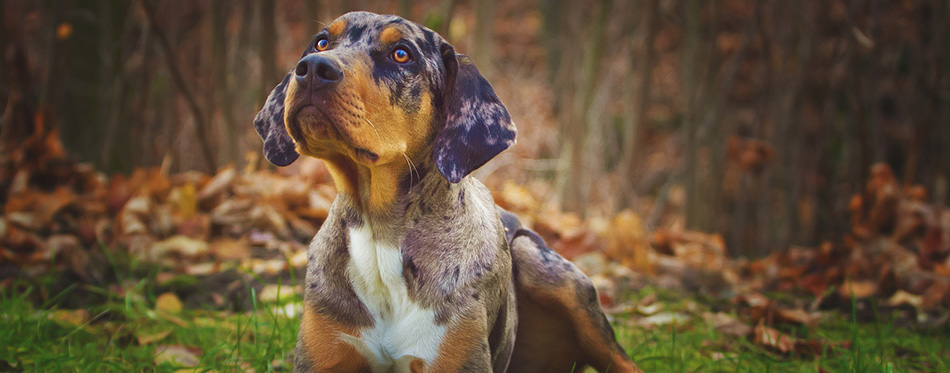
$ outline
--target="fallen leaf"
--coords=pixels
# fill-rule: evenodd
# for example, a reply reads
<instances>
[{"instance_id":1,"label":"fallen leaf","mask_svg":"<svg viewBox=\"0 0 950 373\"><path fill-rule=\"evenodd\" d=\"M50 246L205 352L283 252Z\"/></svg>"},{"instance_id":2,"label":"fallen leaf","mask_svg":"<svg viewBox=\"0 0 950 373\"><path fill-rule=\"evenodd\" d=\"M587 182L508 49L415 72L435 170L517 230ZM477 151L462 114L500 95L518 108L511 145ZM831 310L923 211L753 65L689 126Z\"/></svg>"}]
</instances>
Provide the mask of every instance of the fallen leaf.
<instances>
[{"instance_id":1,"label":"fallen leaf","mask_svg":"<svg viewBox=\"0 0 950 373\"><path fill-rule=\"evenodd\" d=\"M150 259L158 261L165 258L170 254L176 254L188 258L197 258L206 255L209 250L209 246L207 242L182 235L176 235L167 239L154 243L151 248L150 253Z\"/></svg>"},{"instance_id":2,"label":"fallen leaf","mask_svg":"<svg viewBox=\"0 0 950 373\"><path fill-rule=\"evenodd\" d=\"M746 336L752 333L753 328L737 318L725 313L720 312L718 313L704 313L703 317L707 323L711 324L715 330L727 335L737 336L741 337Z\"/></svg>"},{"instance_id":3,"label":"fallen leaf","mask_svg":"<svg viewBox=\"0 0 950 373\"><path fill-rule=\"evenodd\" d=\"M54 216L61 210L75 201L76 197L70 190L64 187L59 187L52 193L41 196L38 201L39 203L36 209L38 216L38 223L44 226L50 223Z\"/></svg>"},{"instance_id":4,"label":"fallen leaf","mask_svg":"<svg viewBox=\"0 0 950 373\"><path fill-rule=\"evenodd\" d=\"M220 238L211 242L209 246L210 251L216 258L224 260L244 260L250 258L250 243L245 239Z\"/></svg>"},{"instance_id":5,"label":"fallen leaf","mask_svg":"<svg viewBox=\"0 0 950 373\"><path fill-rule=\"evenodd\" d=\"M887 304L891 306L909 305L915 308L920 308L923 302L922 297L919 295L912 294L907 292L903 290L899 290L891 296L887 301Z\"/></svg>"},{"instance_id":6,"label":"fallen leaf","mask_svg":"<svg viewBox=\"0 0 950 373\"><path fill-rule=\"evenodd\" d=\"M839 294L845 299L851 299L852 295L856 299L860 299L869 297L877 293L878 287L876 283L872 281L847 281L838 288Z\"/></svg>"},{"instance_id":7,"label":"fallen leaf","mask_svg":"<svg viewBox=\"0 0 950 373\"><path fill-rule=\"evenodd\" d=\"M273 284L269 284L264 286L258 295L258 299L262 302L277 302L293 298L295 295L295 290L290 286Z\"/></svg>"},{"instance_id":8,"label":"fallen leaf","mask_svg":"<svg viewBox=\"0 0 950 373\"><path fill-rule=\"evenodd\" d=\"M77 327L89 320L89 312L84 309L78 309L76 310L56 310L51 312L49 318L65 326Z\"/></svg>"},{"instance_id":9,"label":"fallen leaf","mask_svg":"<svg viewBox=\"0 0 950 373\"><path fill-rule=\"evenodd\" d=\"M159 311L163 311L171 313L178 313L182 311L183 307L181 300L179 299L177 295L171 292L167 292L160 295L156 298L155 309Z\"/></svg>"},{"instance_id":10,"label":"fallen leaf","mask_svg":"<svg viewBox=\"0 0 950 373\"><path fill-rule=\"evenodd\" d=\"M290 264L293 268L303 268L307 266L308 260L307 250L299 250L291 256L289 260Z\"/></svg>"},{"instance_id":11,"label":"fallen leaf","mask_svg":"<svg viewBox=\"0 0 950 373\"><path fill-rule=\"evenodd\" d=\"M163 339L172 333L173 329L169 329L154 331L155 330L147 331L141 329L137 329L134 333L136 340L140 346L147 345L159 341Z\"/></svg>"},{"instance_id":12,"label":"fallen leaf","mask_svg":"<svg viewBox=\"0 0 950 373\"><path fill-rule=\"evenodd\" d=\"M537 208L538 202L528 189L509 180L502 185L501 191L497 194L496 202L505 209L518 213L525 213Z\"/></svg>"},{"instance_id":13,"label":"fallen leaf","mask_svg":"<svg viewBox=\"0 0 950 373\"><path fill-rule=\"evenodd\" d=\"M173 189L169 192L168 203L171 205L174 212L184 219L190 219L198 213L198 205L196 188L191 182L184 185Z\"/></svg>"},{"instance_id":14,"label":"fallen leaf","mask_svg":"<svg viewBox=\"0 0 950 373\"><path fill-rule=\"evenodd\" d=\"M229 188L234 181L237 175L236 171L231 165L218 172L197 194L197 200L204 206L209 201L222 194Z\"/></svg>"},{"instance_id":15,"label":"fallen leaf","mask_svg":"<svg viewBox=\"0 0 950 373\"><path fill-rule=\"evenodd\" d=\"M154 360L155 365L168 364L181 367L196 367L200 361L199 354L200 354L200 350L196 348L177 345L160 345L156 347L156 354Z\"/></svg>"},{"instance_id":16,"label":"fallen leaf","mask_svg":"<svg viewBox=\"0 0 950 373\"><path fill-rule=\"evenodd\" d=\"M604 273L607 267L608 260L604 254L599 252L591 252L579 255L570 260L581 270L581 271L589 277L599 275Z\"/></svg>"},{"instance_id":17,"label":"fallen leaf","mask_svg":"<svg viewBox=\"0 0 950 373\"><path fill-rule=\"evenodd\" d=\"M777 351L783 353L788 353L794 350L796 339L773 328L765 326L761 321L754 329L754 343Z\"/></svg>"},{"instance_id":18,"label":"fallen leaf","mask_svg":"<svg viewBox=\"0 0 950 373\"><path fill-rule=\"evenodd\" d=\"M808 312L803 309L787 309L776 307L776 311L775 314L777 323L782 323L800 325L811 327L815 327L818 323L818 319L816 315Z\"/></svg>"},{"instance_id":19,"label":"fallen leaf","mask_svg":"<svg viewBox=\"0 0 950 373\"><path fill-rule=\"evenodd\" d=\"M688 315L680 313L670 312L664 312L643 318L637 321L637 324L642 327L648 328L675 323L680 324L691 319Z\"/></svg>"},{"instance_id":20,"label":"fallen leaf","mask_svg":"<svg viewBox=\"0 0 950 373\"><path fill-rule=\"evenodd\" d=\"M636 305L636 311L641 314L647 316L656 314L664 309L664 305L660 303L655 303L648 305Z\"/></svg>"},{"instance_id":21,"label":"fallen leaf","mask_svg":"<svg viewBox=\"0 0 950 373\"><path fill-rule=\"evenodd\" d=\"M218 272L220 267L217 263L208 261L210 262L200 262L195 264L191 264L186 266L184 272L189 275L196 276L204 276L212 274Z\"/></svg>"},{"instance_id":22,"label":"fallen leaf","mask_svg":"<svg viewBox=\"0 0 950 373\"><path fill-rule=\"evenodd\" d=\"M151 211L150 207L151 203L147 197L143 195L138 195L128 200L122 208L120 212L116 223L121 233L125 235L144 234L150 233L146 222Z\"/></svg>"},{"instance_id":23,"label":"fallen leaf","mask_svg":"<svg viewBox=\"0 0 950 373\"><path fill-rule=\"evenodd\" d=\"M251 271L256 274L266 274L275 275L280 273L286 269L288 264L286 260L280 259L274 259L270 260L253 261L251 268Z\"/></svg>"},{"instance_id":24,"label":"fallen leaf","mask_svg":"<svg viewBox=\"0 0 950 373\"><path fill-rule=\"evenodd\" d=\"M646 230L641 220L633 211L626 209L617 214L611 222L606 251L608 255L631 268L649 273L653 270L649 259L649 251L650 249L648 237Z\"/></svg>"},{"instance_id":25,"label":"fallen leaf","mask_svg":"<svg viewBox=\"0 0 950 373\"><path fill-rule=\"evenodd\" d=\"M923 294L921 305L926 309L930 310L942 305L944 307L950 307L950 282L947 277L935 281Z\"/></svg>"}]
</instances>

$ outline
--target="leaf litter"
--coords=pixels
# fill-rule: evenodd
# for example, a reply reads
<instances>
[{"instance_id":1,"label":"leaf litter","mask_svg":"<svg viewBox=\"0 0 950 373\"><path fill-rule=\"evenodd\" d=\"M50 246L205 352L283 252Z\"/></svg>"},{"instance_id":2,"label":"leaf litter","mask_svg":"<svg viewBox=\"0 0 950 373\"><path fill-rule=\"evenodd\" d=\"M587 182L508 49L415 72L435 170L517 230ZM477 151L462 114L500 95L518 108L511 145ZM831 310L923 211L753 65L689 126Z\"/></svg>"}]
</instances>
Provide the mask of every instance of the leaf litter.
<instances>
[{"instance_id":1,"label":"leaf litter","mask_svg":"<svg viewBox=\"0 0 950 373\"><path fill-rule=\"evenodd\" d=\"M545 199L527 187L508 182L493 191L497 204L514 212L566 258L575 261L594 280L607 310L631 314L637 325L649 327L703 320L724 334L746 338L765 349L783 354L814 355L828 346L847 348L847 343L795 337L782 330L798 327L815 328L827 311L867 313L874 309L910 309L910 324L932 327L946 325L950 294L950 210L926 203L926 191L921 186L901 186L885 164L874 165L864 191L848 200L850 231L814 247L791 247L757 260L730 258L722 235L663 226L650 232L637 214L627 209L609 218L584 219L541 202ZM327 217L335 191L321 163L312 160L295 175L261 169L225 167L212 176L194 172L170 174L162 167L136 169L129 175L106 176L86 164L68 163L51 176L44 165L7 156L0 163L16 176L0 192L5 202L0 227L0 287L6 289L17 276L35 277L51 271L74 274L79 281L125 292L123 285L116 288L109 278L112 252L121 251L138 262L158 265L158 284L182 284L175 292L164 293L155 300L156 310L173 319L185 306L235 307L248 281L254 282L260 301L281 302L300 290L286 285L277 293L276 282L289 280L288 271L302 271L306 265L306 244ZM684 290L715 299L731 299L730 314L703 310L669 311L657 300L631 304L627 293L646 284ZM174 361L183 366L193 366L197 352L184 346L157 346L156 361ZM163 331L135 336L141 345L157 342L169 335ZM72 325L80 317L64 311L53 316ZM865 302L882 306L851 310L851 305ZM794 299L775 299L766 294L788 294ZM296 313L291 305L284 313Z\"/></svg>"}]
</instances>

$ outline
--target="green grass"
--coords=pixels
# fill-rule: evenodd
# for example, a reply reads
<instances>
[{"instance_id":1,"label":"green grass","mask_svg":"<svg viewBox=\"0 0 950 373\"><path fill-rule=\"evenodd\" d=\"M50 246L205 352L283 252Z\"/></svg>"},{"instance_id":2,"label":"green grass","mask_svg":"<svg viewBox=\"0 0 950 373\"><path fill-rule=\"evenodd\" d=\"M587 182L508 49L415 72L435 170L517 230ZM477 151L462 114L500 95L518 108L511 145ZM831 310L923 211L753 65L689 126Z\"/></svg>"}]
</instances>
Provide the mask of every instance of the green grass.
<instances>
[{"instance_id":1,"label":"green grass","mask_svg":"<svg viewBox=\"0 0 950 373\"><path fill-rule=\"evenodd\" d=\"M877 372L950 371L950 333L946 326L938 330L913 330L895 326L894 320L879 320L874 323L854 323L853 316L831 312L814 330L803 327L787 329L782 331L799 338L820 339L834 342L851 341L850 348L830 347L818 354L807 356L787 355L765 349L747 338L725 335L717 331L696 314L707 310L698 302L688 296L677 296L670 292L662 292L658 299L668 305L666 310L694 315L683 323L647 329L630 325L625 316L618 315L614 323L617 337L635 362L647 372ZM650 288L641 290L641 296L658 290Z\"/></svg>"},{"instance_id":2,"label":"green grass","mask_svg":"<svg viewBox=\"0 0 950 373\"><path fill-rule=\"evenodd\" d=\"M280 315L273 304L261 304L252 286L245 289L252 300L251 309L245 312L234 312L194 309L172 314L155 310L156 289L152 272L137 281L120 275L121 291L73 285L56 292L50 291L52 281L18 281L0 293L0 371L207 371L286 370L292 367L291 355L296 339L299 319ZM852 343L851 348L829 348L815 356L790 356L764 349L746 338L724 335L700 318L702 312L728 309L728 303L647 287L630 297L633 301L654 292L667 311L690 315L689 319L678 324L646 328L633 326L630 315L614 315L618 339L635 361L648 372L856 372L950 371L950 333L945 326L938 330L915 330L896 326L896 322L882 318L875 323L853 323L853 316L832 312L815 330L801 327L782 330L798 337ZM78 325L64 320L73 311L60 309L65 299L78 292L97 294L104 300L87 308L87 321ZM157 359L158 346L177 346L193 352L192 361L176 362ZM164 336L161 340L140 342L141 337ZM299 296L289 302L300 302Z\"/></svg>"},{"instance_id":3,"label":"green grass","mask_svg":"<svg viewBox=\"0 0 950 373\"><path fill-rule=\"evenodd\" d=\"M0 293L0 356L0 371L80 371L84 372L129 371L246 371L252 369L259 372L290 368L292 363L290 356L296 341L298 321L282 315L275 305L258 303L253 287L246 288L252 300L252 310L245 312L235 312L185 309L179 313L156 310L154 306L156 295L151 293L153 278L128 283L122 294L100 288L72 286L52 295L46 292L42 281L31 283L22 280ZM107 301L83 310L88 316L83 323L70 322L68 316L76 311L59 309L59 301L80 290L102 295ZM158 353L168 345L168 351L184 351L183 354ZM35 299L49 297L41 304L36 306ZM293 291L288 285L284 290Z\"/></svg>"}]
</instances>

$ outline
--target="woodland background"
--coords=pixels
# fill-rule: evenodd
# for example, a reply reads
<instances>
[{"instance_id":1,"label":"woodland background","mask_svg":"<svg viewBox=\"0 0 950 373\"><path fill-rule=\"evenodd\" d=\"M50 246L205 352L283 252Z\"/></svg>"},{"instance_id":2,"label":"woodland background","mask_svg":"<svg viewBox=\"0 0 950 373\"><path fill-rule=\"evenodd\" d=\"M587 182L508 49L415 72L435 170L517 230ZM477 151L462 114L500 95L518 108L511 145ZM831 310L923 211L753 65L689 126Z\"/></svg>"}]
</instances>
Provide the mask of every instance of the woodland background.
<instances>
[{"instance_id":1,"label":"woodland background","mask_svg":"<svg viewBox=\"0 0 950 373\"><path fill-rule=\"evenodd\" d=\"M461 51L472 56L493 83L519 127L519 144L478 174L490 184L511 179L522 185L544 183L543 199L582 215L608 216L627 207L644 216L649 227L679 224L693 229L722 232L732 253L757 257L794 244L813 245L849 228L845 216L850 195L862 191L872 163L886 162L902 185L922 185L931 202L947 206L950 169L950 5L944 0L759 1L755 0L523 1L261 1L257 0L167 1L2 1L0 102L5 102L2 140L16 145L33 132L32 116L41 115L46 129L57 128L70 155L110 174L166 163L170 171L199 170L211 172L226 164L267 163L258 156L261 144L250 125L265 96L295 61L313 33L343 12L359 9L398 14L438 30ZM670 209L683 212L674 219L664 219Z\"/></svg>"}]
</instances>

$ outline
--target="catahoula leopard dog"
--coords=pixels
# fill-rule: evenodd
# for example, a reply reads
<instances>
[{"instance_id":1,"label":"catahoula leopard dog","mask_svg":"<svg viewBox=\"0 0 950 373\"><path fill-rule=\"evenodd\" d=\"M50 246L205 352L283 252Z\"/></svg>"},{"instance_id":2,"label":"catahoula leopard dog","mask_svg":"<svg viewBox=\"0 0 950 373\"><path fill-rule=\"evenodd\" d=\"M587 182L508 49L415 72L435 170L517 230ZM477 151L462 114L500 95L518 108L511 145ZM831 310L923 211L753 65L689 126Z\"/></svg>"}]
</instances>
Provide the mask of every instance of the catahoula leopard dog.
<instances>
[{"instance_id":1,"label":"catahoula leopard dog","mask_svg":"<svg viewBox=\"0 0 950 373\"><path fill-rule=\"evenodd\" d=\"M486 187L469 174L515 142L516 130L505 107L468 57L460 54L436 32L398 17L355 11L341 16L314 37L295 66L271 93L253 123L263 139L265 157L276 166L287 166L302 154L323 159L339 192L328 217L309 246L302 318L294 357L294 371L345 372L532 372L581 371L587 364L600 371L623 372L637 370L616 340L590 280L571 263L546 246L539 236L521 225L515 216L497 207Z\"/></svg>"}]
</instances>

